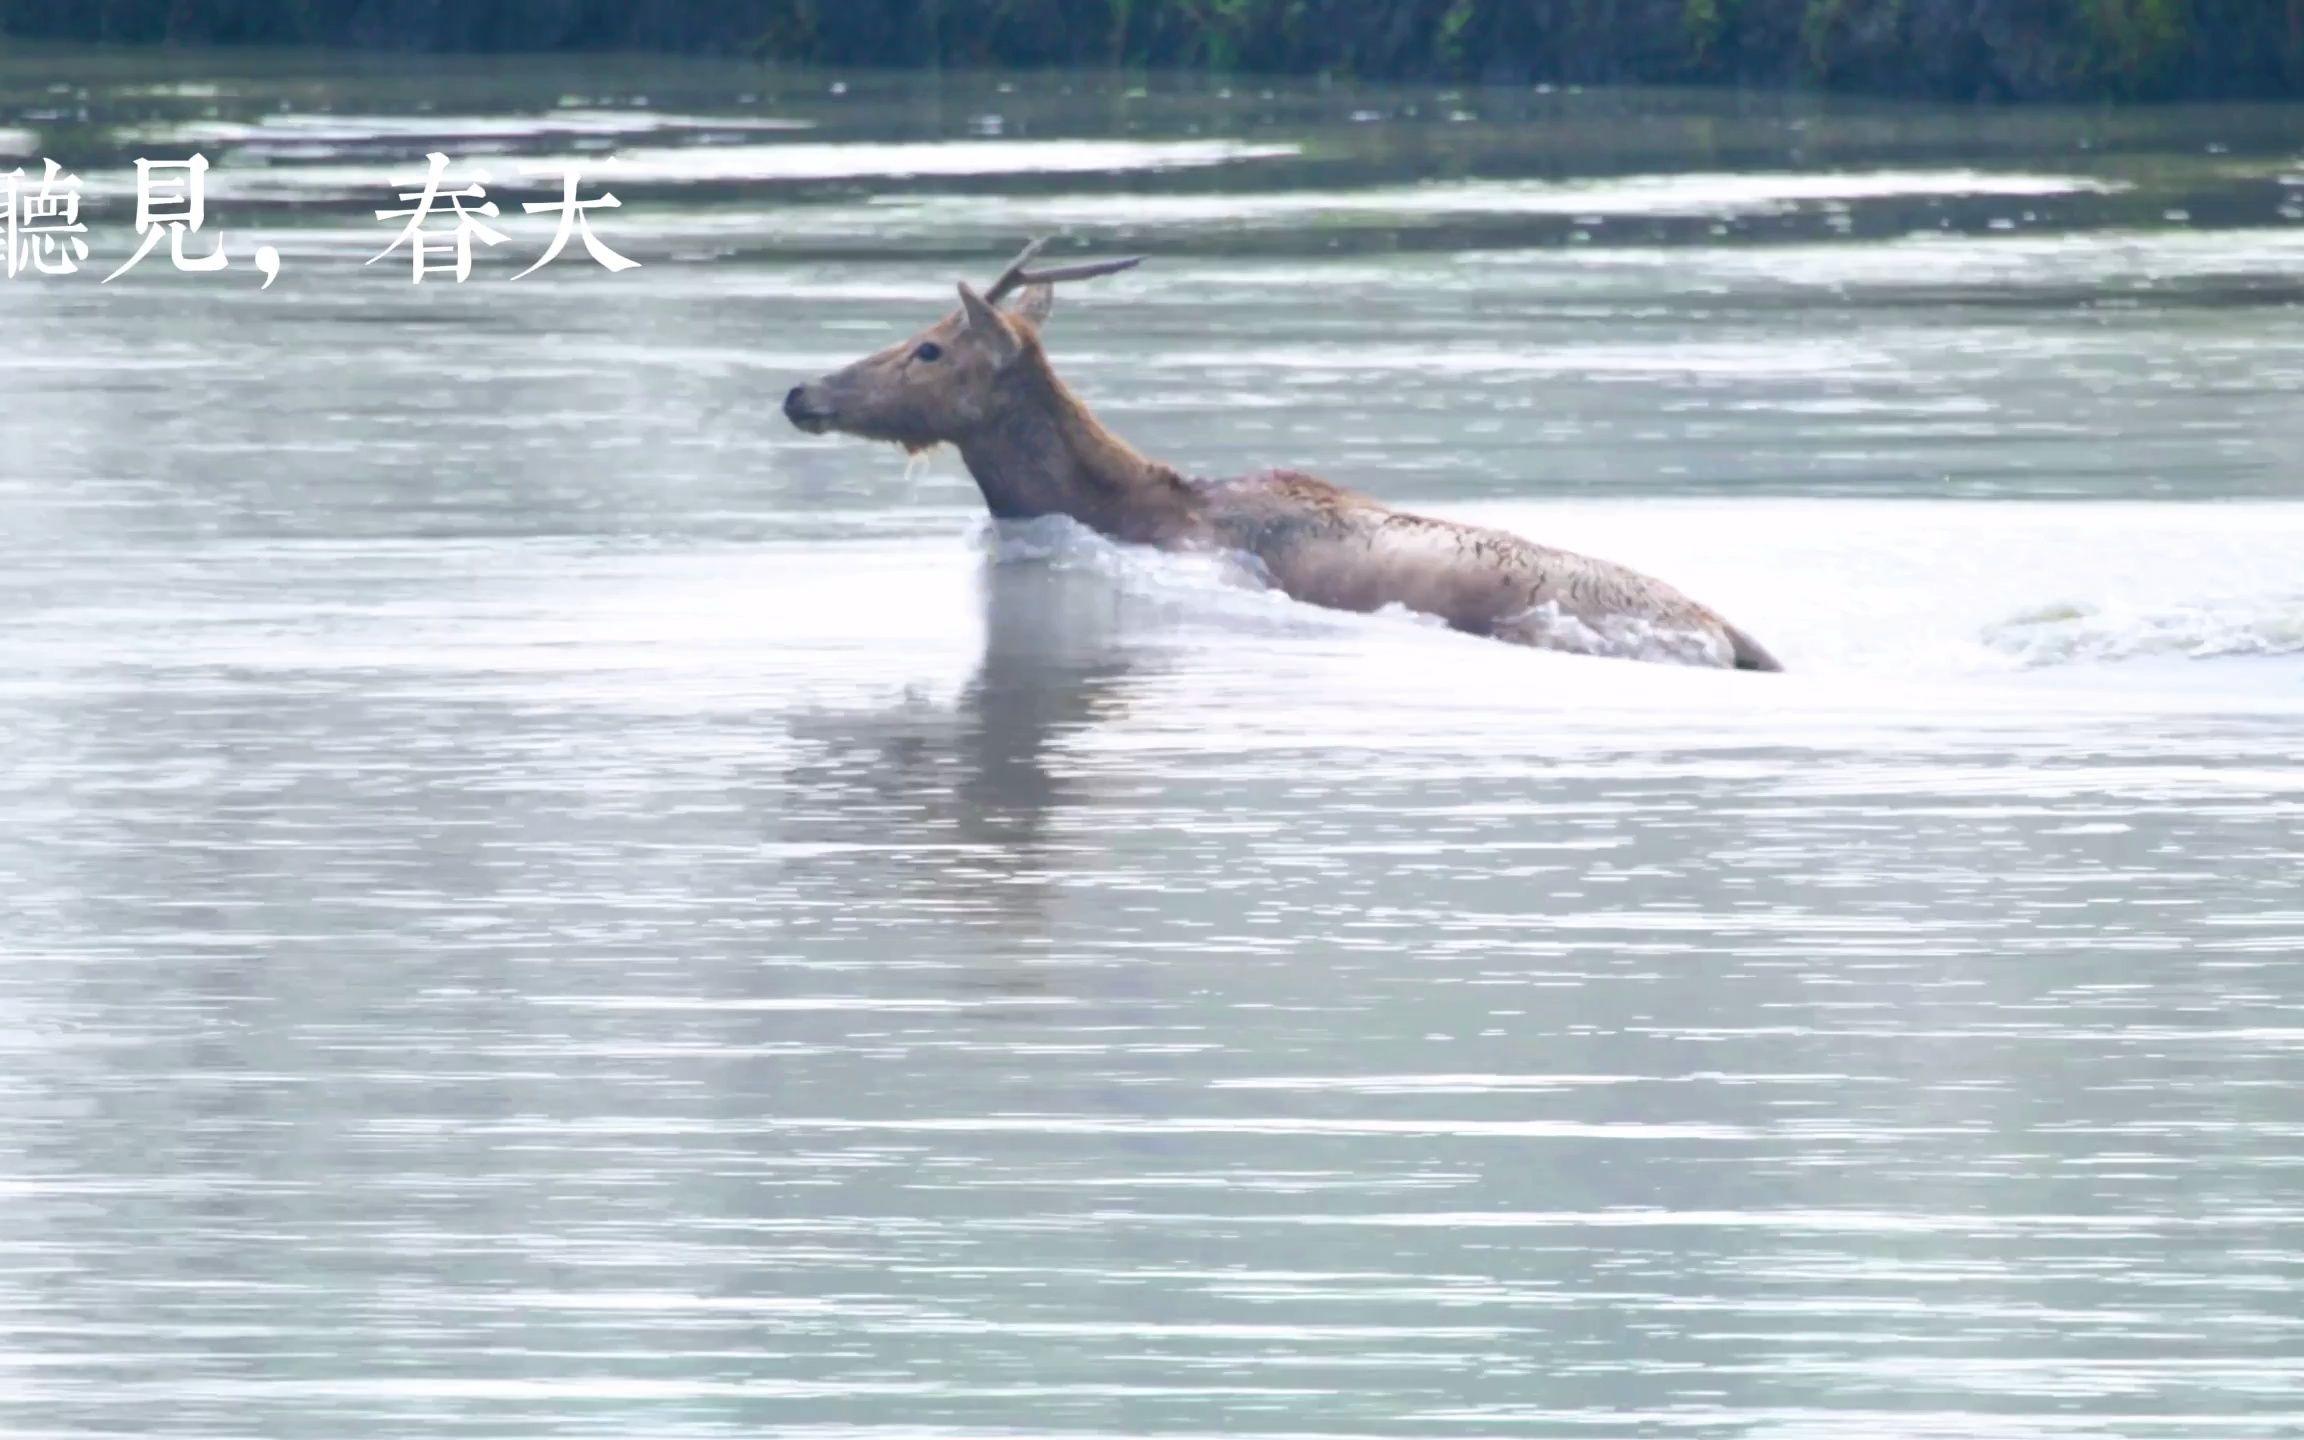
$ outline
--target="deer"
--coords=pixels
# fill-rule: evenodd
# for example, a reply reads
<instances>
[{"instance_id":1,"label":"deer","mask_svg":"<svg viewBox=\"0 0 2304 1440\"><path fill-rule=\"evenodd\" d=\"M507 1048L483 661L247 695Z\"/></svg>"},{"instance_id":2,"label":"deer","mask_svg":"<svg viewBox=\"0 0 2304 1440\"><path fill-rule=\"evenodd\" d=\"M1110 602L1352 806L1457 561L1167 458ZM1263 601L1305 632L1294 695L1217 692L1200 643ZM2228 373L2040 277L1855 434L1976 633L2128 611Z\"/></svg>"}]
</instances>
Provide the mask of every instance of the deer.
<instances>
[{"instance_id":1,"label":"deer","mask_svg":"<svg viewBox=\"0 0 2304 1440\"><path fill-rule=\"evenodd\" d=\"M1401 511L1302 471L1278 468L1227 479L1192 478L1139 452L1102 424L1055 372L1041 338L1058 285L1126 271L1142 261L1136 256L1033 269L1046 238L1032 240L982 294L960 280L959 308L913 336L788 391L781 408L792 425L813 436L833 432L899 445L915 455L944 444L955 446L995 522L1062 515L1115 541L1171 551L1222 551L1253 578L1302 603L1367 614L1395 606L1437 619L1456 631L1542 649L1752 671L1783 669L1766 649L1723 617L1658 579L1609 561L1536 543L1508 531Z\"/></svg>"}]
</instances>

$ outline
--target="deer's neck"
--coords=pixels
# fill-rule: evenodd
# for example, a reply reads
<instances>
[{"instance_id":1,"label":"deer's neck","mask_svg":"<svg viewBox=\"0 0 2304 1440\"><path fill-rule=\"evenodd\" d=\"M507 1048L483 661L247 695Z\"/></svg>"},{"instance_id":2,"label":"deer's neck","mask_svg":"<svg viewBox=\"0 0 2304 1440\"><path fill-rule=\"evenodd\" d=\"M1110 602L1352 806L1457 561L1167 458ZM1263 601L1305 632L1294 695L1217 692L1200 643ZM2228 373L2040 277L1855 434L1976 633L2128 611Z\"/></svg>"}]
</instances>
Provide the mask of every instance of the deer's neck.
<instances>
[{"instance_id":1,"label":"deer's neck","mask_svg":"<svg viewBox=\"0 0 2304 1440\"><path fill-rule=\"evenodd\" d=\"M1061 513L1116 539L1172 547L1190 543L1200 532L1199 496L1171 467L1149 460L1103 426L1053 372L1037 344L1031 344L1009 369L997 415L958 441L961 456L994 516L1009 519Z\"/></svg>"}]
</instances>

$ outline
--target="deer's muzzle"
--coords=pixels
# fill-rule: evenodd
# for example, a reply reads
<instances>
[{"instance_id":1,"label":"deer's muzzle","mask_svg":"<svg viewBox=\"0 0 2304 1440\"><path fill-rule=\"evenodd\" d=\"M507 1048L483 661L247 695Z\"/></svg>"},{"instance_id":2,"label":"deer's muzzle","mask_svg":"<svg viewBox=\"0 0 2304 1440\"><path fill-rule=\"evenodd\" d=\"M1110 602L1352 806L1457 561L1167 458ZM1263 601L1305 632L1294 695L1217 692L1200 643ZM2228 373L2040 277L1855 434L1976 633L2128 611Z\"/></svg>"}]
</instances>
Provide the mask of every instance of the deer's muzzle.
<instances>
[{"instance_id":1,"label":"deer's muzzle","mask_svg":"<svg viewBox=\"0 0 2304 1440\"><path fill-rule=\"evenodd\" d=\"M812 394L818 387L803 384L794 386L786 395L782 408L787 419L798 428L810 434L821 434L830 428L832 412L819 395Z\"/></svg>"}]
</instances>

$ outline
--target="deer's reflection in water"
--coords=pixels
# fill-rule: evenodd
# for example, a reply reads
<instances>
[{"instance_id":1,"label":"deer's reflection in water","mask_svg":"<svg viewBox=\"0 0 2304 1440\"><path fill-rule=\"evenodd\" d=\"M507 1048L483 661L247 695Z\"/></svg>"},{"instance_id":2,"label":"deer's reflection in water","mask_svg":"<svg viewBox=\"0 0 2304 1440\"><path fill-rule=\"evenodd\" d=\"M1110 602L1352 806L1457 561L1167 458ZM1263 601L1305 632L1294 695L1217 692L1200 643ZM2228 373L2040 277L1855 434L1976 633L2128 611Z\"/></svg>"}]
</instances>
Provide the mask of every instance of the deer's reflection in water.
<instances>
[{"instance_id":1,"label":"deer's reflection in water","mask_svg":"<svg viewBox=\"0 0 2304 1440\"><path fill-rule=\"evenodd\" d=\"M974 958L1013 958L1053 935L1056 895L1066 871L1103 853L1091 827L1067 825L1068 813L1093 804L1092 783L1064 763L1064 739L1121 711L1146 652L1129 638L1125 597L1116 581L1092 568L1024 562L987 563L982 573L983 651L977 669L952 701L921 697L869 711L812 710L791 723L800 753L787 774L781 840L808 898L839 903L806 911L821 941L840 928L855 942L871 931L918 936L924 920Z\"/></svg>"}]
</instances>

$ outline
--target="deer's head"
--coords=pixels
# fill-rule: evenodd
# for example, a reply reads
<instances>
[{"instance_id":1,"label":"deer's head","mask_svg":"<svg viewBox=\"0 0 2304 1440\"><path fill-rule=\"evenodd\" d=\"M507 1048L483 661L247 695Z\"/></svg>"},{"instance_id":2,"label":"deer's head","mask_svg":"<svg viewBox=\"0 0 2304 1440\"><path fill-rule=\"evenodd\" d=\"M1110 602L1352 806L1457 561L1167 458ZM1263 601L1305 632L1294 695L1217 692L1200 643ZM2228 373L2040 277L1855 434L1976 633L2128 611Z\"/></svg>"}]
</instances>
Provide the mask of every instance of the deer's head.
<instances>
[{"instance_id":1,"label":"deer's head","mask_svg":"<svg viewBox=\"0 0 2304 1440\"><path fill-rule=\"evenodd\" d=\"M1136 265L1140 257L1029 271L1026 267L1046 241L1034 240L981 295L965 282L959 283L960 308L914 336L788 392L782 409L792 424L812 434L834 431L901 444L913 450L963 438L999 417L1005 379L1037 341L1037 332L1051 309L1055 283L1112 273Z\"/></svg>"}]
</instances>

